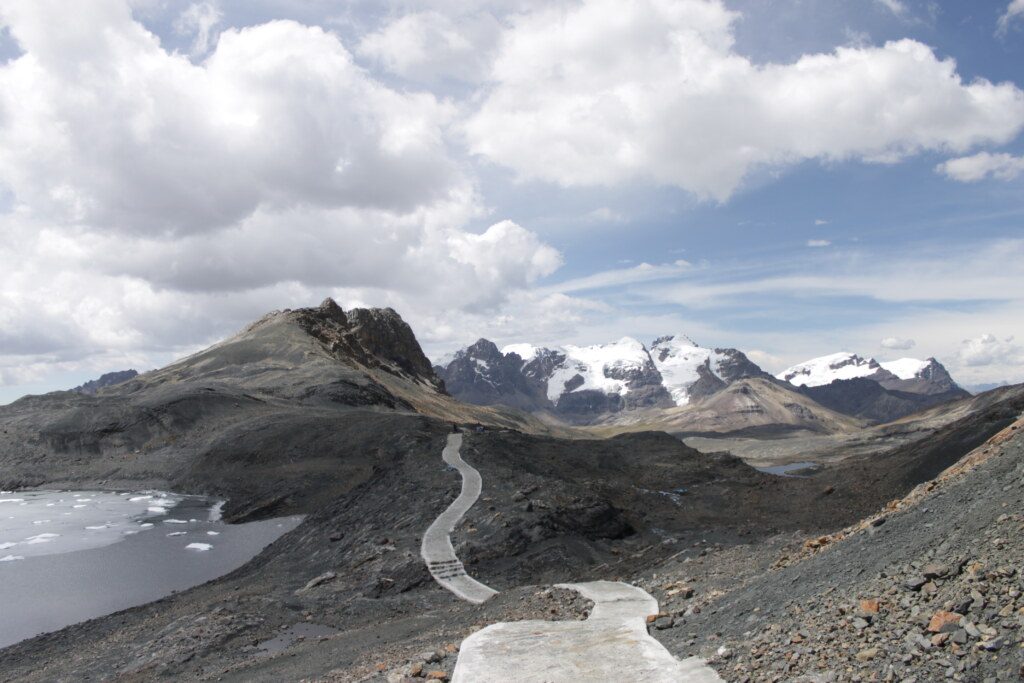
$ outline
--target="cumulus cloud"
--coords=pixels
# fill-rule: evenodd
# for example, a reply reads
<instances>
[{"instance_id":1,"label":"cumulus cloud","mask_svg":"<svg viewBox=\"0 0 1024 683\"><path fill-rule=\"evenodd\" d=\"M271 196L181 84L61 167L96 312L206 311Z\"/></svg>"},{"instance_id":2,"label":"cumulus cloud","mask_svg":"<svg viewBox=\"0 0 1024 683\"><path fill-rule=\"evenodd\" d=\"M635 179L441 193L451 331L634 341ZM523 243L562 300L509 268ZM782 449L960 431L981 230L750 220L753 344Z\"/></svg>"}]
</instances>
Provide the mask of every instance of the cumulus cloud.
<instances>
[{"instance_id":1,"label":"cumulus cloud","mask_svg":"<svg viewBox=\"0 0 1024 683\"><path fill-rule=\"evenodd\" d=\"M907 339L896 337L886 337L879 342L882 348L894 350L908 350L914 347L917 343L912 339Z\"/></svg>"},{"instance_id":2,"label":"cumulus cloud","mask_svg":"<svg viewBox=\"0 0 1024 683\"><path fill-rule=\"evenodd\" d=\"M826 247L831 245L831 241L824 239L811 239L806 242L807 247L815 248L819 248Z\"/></svg>"},{"instance_id":3,"label":"cumulus cloud","mask_svg":"<svg viewBox=\"0 0 1024 683\"><path fill-rule=\"evenodd\" d=\"M964 340L959 353L959 361L966 366L988 366L993 365L1016 366L1024 365L1024 348L1014 342L1014 337L1010 336L1002 340L991 334L984 334L979 337Z\"/></svg>"},{"instance_id":4,"label":"cumulus cloud","mask_svg":"<svg viewBox=\"0 0 1024 683\"><path fill-rule=\"evenodd\" d=\"M1012 84L994 84L982 79L964 83L952 59L939 59L930 47L909 39L874 47L841 47L829 54L807 54L791 64L755 64L734 50L733 24L738 16L716 0L586 0L578 5L556 6L512 18L491 73L492 88L464 128L473 152L515 170L520 178L545 180L565 186L605 186L639 179L681 187L705 198L726 200L754 169L783 167L806 160L859 160L889 163L924 150L965 150L982 143L1006 143L1024 127L1024 93Z\"/></svg>"},{"instance_id":5,"label":"cumulus cloud","mask_svg":"<svg viewBox=\"0 0 1024 683\"><path fill-rule=\"evenodd\" d=\"M1004 153L997 153L981 152L974 155L952 159L938 165L935 171L955 180L962 182L977 182L990 177L1005 181L1013 180L1024 172L1024 157L1019 157Z\"/></svg>"},{"instance_id":6,"label":"cumulus cloud","mask_svg":"<svg viewBox=\"0 0 1024 683\"><path fill-rule=\"evenodd\" d=\"M1012 0L1008 5L1005 11L1000 17L997 24L997 35L1005 35L1013 22L1024 15L1024 0Z\"/></svg>"},{"instance_id":7,"label":"cumulus cloud","mask_svg":"<svg viewBox=\"0 0 1024 683\"><path fill-rule=\"evenodd\" d=\"M211 55L199 66L161 48L159 40L134 21L126 4L112 0L71 4L41 0L31 3L1 5L0 14L27 54L0 67L0 178L33 213L61 222L103 226L125 232L197 232L232 224L262 206L285 207L304 203L326 207L355 206L407 210L443 197L458 180L458 169L444 148L443 131L454 109L430 94L392 91L368 77L334 35L287 20L223 32ZM59 13L62 22L48 20Z\"/></svg>"},{"instance_id":8,"label":"cumulus cloud","mask_svg":"<svg viewBox=\"0 0 1024 683\"><path fill-rule=\"evenodd\" d=\"M429 83L445 79L477 82L485 76L495 52L501 30L500 22L492 14L482 11L471 14L454 16L431 10L406 14L396 18L379 29L364 36L358 46L358 54L373 61L383 69L407 79Z\"/></svg>"},{"instance_id":9,"label":"cumulus cloud","mask_svg":"<svg viewBox=\"0 0 1024 683\"><path fill-rule=\"evenodd\" d=\"M31 382L48 373L94 368L153 367L225 336L270 309L308 305L331 293L344 302L396 306L420 333L434 339L444 328L465 332L462 321L525 314L531 302L573 319L571 298L545 294L530 298L526 290L561 266L561 254L523 226L506 220L470 230L487 212L473 182L449 152L445 134L456 108L431 94L389 88L361 69L335 34L287 20L224 31L200 64L167 50L134 19L127 3L103 0L85 6L42 0L31 3L0 2L0 24L9 25L24 54L0 65L0 188L10 191L12 209L0 215L0 384Z\"/></svg>"},{"instance_id":10,"label":"cumulus cloud","mask_svg":"<svg viewBox=\"0 0 1024 683\"><path fill-rule=\"evenodd\" d=\"M214 28L223 18L223 14L215 4L209 2L193 3L179 15L174 24L174 30L180 34L194 36L190 52L193 57L205 55L210 48L214 33Z\"/></svg>"}]
</instances>

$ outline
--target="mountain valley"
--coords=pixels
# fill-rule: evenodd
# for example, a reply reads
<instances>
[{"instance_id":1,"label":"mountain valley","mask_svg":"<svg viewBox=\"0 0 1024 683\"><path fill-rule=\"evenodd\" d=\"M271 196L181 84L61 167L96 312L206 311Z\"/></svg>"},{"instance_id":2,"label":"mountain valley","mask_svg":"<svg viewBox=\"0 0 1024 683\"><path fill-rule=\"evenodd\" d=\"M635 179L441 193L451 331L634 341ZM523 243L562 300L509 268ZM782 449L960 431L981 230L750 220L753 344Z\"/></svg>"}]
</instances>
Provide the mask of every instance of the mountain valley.
<instances>
[{"instance_id":1,"label":"mountain valley","mask_svg":"<svg viewBox=\"0 0 1024 683\"><path fill-rule=\"evenodd\" d=\"M907 652L922 671L989 672L1020 666L1017 575L997 575L985 603L965 616L982 634L955 651L950 643L922 650L913 634L928 634L923 620L967 590L972 561L994 572L1021 555L1021 534L1007 531L982 551L969 552L966 538L996 524L1019 525L1023 386L1008 387L938 405L880 426L826 407L763 372L736 350L708 350L669 339L647 347L624 340L607 349L506 350L481 341L453 360L439 378L402 317L388 309L343 310L329 299L319 307L271 313L224 342L170 365L87 395L69 391L28 397L0 408L0 489L90 487L102 490L161 488L225 498L224 520L234 522L301 513L305 521L228 576L147 604L0 649L0 680L45 681L116 677L123 680L417 680L430 671L441 681L455 672L462 639L496 621L584 619L592 606L552 583L606 579L638 584L662 604L650 634L676 657L702 656L724 680L772 680L784 675L882 676L907 670ZM483 477L482 493L452 534L452 545L466 571L499 593L479 606L460 600L435 583L418 550L425 530L459 492L458 477L440 458L454 423L463 433L462 457ZM798 476L779 476L754 469L756 443L767 449L781 442L806 446L769 462L812 461L815 468ZM949 566L933 593L910 592L875 575L902 577L936 558ZM990 477L996 494L971 507L969 522L959 521L948 501L960 491L981 491ZM852 626L856 600L881 594L884 612L867 631ZM841 622L834 657L808 655L804 640L823 650L824 614ZM739 458L719 446L741 442L751 449ZM710 447L695 450L680 439L702 438ZM546 389L562 382L570 402Z\"/></svg>"}]
</instances>

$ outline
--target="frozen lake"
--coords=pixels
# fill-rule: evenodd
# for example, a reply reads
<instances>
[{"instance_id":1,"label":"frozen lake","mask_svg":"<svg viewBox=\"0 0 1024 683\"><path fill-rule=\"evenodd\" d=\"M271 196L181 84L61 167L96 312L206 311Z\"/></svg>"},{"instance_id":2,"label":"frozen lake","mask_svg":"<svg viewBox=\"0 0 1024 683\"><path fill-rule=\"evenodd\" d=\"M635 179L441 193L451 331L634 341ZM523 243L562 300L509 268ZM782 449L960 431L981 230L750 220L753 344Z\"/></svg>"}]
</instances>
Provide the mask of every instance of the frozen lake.
<instances>
[{"instance_id":1,"label":"frozen lake","mask_svg":"<svg viewBox=\"0 0 1024 683\"><path fill-rule=\"evenodd\" d=\"M35 635L147 602L202 583L239 568L271 542L297 526L302 517L289 517L230 526L220 521L220 504L207 498L147 491L131 493L72 491L0 492L0 648Z\"/></svg>"}]
</instances>

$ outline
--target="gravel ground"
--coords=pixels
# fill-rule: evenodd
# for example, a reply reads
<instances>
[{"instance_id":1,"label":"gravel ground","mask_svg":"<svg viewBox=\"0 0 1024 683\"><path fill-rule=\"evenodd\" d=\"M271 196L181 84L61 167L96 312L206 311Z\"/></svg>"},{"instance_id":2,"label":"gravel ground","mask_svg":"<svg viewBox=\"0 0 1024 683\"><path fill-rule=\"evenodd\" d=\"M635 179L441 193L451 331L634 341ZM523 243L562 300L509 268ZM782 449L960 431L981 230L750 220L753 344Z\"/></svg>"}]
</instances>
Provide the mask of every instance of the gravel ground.
<instances>
[{"instance_id":1,"label":"gravel ground","mask_svg":"<svg viewBox=\"0 0 1024 683\"><path fill-rule=\"evenodd\" d=\"M969 456L964 463L855 526L828 536L779 536L762 544L726 549L666 562L640 581L664 597L665 617L654 625L654 634L680 657L697 653L707 656L725 679L731 681L1005 681L1024 678L1024 440L1024 420Z\"/></svg>"}]
</instances>

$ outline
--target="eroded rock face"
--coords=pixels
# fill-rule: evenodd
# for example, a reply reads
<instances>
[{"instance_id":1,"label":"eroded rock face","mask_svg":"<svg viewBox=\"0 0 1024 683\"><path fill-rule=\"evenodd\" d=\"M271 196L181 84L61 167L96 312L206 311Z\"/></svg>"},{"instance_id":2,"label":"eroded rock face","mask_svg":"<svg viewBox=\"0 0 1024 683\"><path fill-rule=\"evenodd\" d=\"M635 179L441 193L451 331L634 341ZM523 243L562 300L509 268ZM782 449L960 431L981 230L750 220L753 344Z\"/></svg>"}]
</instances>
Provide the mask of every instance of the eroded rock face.
<instances>
[{"instance_id":1,"label":"eroded rock face","mask_svg":"<svg viewBox=\"0 0 1024 683\"><path fill-rule=\"evenodd\" d=\"M410 326L392 308L376 309L354 309L346 313L333 299L327 298L319 307L300 309L290 312L305 331L324 344L334 355L352 360L368 367L403 373L415 379L421 380L443 391L443 386L423 352Z\"/></svg>"}]
</instances>

